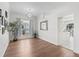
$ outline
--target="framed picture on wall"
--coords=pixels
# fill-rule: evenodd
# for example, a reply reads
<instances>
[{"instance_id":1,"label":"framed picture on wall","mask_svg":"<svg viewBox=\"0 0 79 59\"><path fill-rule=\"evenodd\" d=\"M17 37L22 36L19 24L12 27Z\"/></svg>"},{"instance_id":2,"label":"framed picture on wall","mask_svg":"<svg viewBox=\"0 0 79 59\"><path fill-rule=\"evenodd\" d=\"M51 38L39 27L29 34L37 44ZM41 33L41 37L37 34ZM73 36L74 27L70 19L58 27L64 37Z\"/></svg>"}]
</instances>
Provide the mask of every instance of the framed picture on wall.
<instances>
[{"instance_id":1,"label":"framed picture on wall","mask_svg":"<svg viewBox=\"0 0 79 59\"><path fill-rule=\"evenodd\" d=\"M0 18L0 28L1 30L3 26L4 28L4 17L2 15Z\"/></svg>"},{"instance_id":2,"label":"framed picture on wall","mask_svg":"<svg viewBox=\"0 0 79 59\"><path fill-rule=\"evenodd\" d=\"M0 31L2 28L2 17L0 17Z\"/></svg>"},{"instance_id":3,"label":"framed picture on wall","mask_svg":"<svg viewBox=\"0 0 79 59\"><path fill-rule=\"evenodd\" d=\"M40 30L48 30L48 21L46 20L41 22L40 23Z\"/></svg>"},{"instance_id":4,"label":"framed picture on wall","mask_svg":"<svg viewBox=\"0 0 79 59\"><path fill-rule=\"evenodd\" d=\"M0 18L0 26L4 26L4 20L2 15Z\"/></svg>"},{"instance_id":5,"label":"framed picture on wall","mask_svg":"<svg viewBox=\"0 0 79 59\"><path fill-rule=\"evenodd\" d=\"M0 9L0 18L2 15L2 9Z\"/></svg>"},{"instance_id":6,"label":"framed picture on wall","mask_svg":"<svg viewBox=\"0 0 79 59\"><path fill-rule=\"evenodd\" d=\"M1 18L2 26L4 26L4 16L1 17L2 19Z\"/></svg>"},{"instance_id":7,"label":"framed picture on wall","mask_svg":"<svg viewBox=\"0 0 79 59\"><path fill-rule=\"evenodd\" d=\"M2 18L2 34L6 33L5 32L5 24L4 26L5 22L4 20L5 20L4 16L3 15Z\"/></svg>"},{"instance_id":8,"label":"framed picture on wall","mask_svg":"<svg viewBox=\"0 0 79 59\"><path fill-rule=\"evenodd\" d=\"M8 16L8 12L6 10L5 12L5 18L9 17Z\"/></svg>"},{"instance_id":9,"label":"framed picture on wall","mask_svg":"<svg viewBox=\"0 0 79 59\"><path fill-rule=\"evenodd\" d=\"M8 26L8 22L5 18L4 21L4 26L6 30Z\"/></svg>"},{"instance_id":10,"label":"framed picture on wall","mask_svg":"<svg viewBox=\"0 0 79 59\"><path fill-rule=\"evenodd\" d=\"M6 33L5 32L5 27L2 27L2 34Z\"/></svg>"},{"instance_id":11,"label":"framed picture on wall","mask_svg":"<svg viewBox=\"0 0 79 59\"><path fill-rule=\"evenodd\" d=\"M2 24L2 17L0 17L0 27Z\"/></svg>"}]
</instances>

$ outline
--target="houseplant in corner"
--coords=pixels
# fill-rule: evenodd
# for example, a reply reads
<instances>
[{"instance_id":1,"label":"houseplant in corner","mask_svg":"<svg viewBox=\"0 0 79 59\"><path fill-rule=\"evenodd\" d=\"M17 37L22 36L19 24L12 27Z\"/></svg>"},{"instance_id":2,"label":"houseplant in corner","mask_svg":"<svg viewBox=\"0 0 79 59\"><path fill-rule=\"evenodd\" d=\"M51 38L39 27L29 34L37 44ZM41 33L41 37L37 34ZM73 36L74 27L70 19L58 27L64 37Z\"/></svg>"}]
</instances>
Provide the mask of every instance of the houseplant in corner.
<instances>
[{"instance_id":1,"label":"houseplant in corner","mask_svg":"<svg viewBox=\"0 0 79 59\"><path fill-rule=\"evenodd\" d=\"M37 34L36 33L33 34L35 39L36 37L37 39Z\"/></svg>"},{"instance_id":2,"label":"houseplant in corner","mask_svg":"<svg viewBox=\"0 0 79 59\"><path fill-rule=\"evenodd\" d=\"M12 32L13 36L14 34L14 38L13 41L17 41L17 30L18 32L17 23L19 22L16 21L14 22L10 22L9 25L9 31Z\"/></svg>"},{"instance_id":3,"label":"houseplant in corner","mask_svg":"<svg viewBox=\"0 0 79 59\"><path fill-rule=\"evenodd\" d=\"M34 38L37 38L38 35L36 31L33 33Z\"/></svg>"}]
</instances>

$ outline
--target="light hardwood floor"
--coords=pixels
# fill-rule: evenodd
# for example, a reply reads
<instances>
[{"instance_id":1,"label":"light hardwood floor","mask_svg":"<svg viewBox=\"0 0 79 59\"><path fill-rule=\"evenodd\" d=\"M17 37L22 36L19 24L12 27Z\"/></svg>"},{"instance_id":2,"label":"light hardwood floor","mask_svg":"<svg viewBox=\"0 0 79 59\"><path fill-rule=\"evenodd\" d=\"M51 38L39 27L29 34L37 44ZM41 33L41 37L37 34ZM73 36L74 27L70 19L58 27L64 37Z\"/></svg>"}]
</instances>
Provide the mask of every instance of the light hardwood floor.
<instances>
[{"instance_id":1,"label":"light hardwood floor","mask_svg":"<svg viewBox=\"0 0 79 59\"><path fill-rule=\"evenodd\" d=\"M32 56L37 57L75 57L79 56L79 55L70 50L67 49L59 46L57 46L48 42L37 38L32 38L34 39L30 39L20 40L15 42L11 42L8 47L4 56L5 57L31 57L29 56L34 57Z\"/></svg>"}]
</instances>

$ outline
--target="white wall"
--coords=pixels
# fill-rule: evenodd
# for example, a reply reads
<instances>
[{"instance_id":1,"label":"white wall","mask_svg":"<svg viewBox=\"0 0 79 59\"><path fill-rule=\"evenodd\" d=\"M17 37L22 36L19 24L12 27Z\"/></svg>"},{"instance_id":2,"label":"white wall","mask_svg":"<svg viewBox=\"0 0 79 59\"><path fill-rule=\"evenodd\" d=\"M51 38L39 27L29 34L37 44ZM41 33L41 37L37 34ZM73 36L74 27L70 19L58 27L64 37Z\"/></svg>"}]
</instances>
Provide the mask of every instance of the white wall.
<instances>
[{"instance_id":1,"label":"white wall","mask_svg":"<svg viewBox=\"0 0 79 59\"><path fill-rule=\"evenodd\" d=\"M37 33L37 28L38 30L37 25L38 25L37 20L38 22L37 16L33 16L32 20L31 18L32 24L32 31L33 33Z\"/></svg>"},{"instance_id":2,"label":"white wall","mask_svg":"<svg viewBox=\"0 0 79 59\"><path fill-rule=\"evenodd\" d=\"M75 24L74 38L74 51L78 53L79 53L79 3L69 3L68 5L64 5L60 7L59 7L56 9L52 10L52 12L48 15L47 16L46 20L48 20L48 31L46 31L40 30L40 22L44 20L40 17L39 16L38 23L38 30L39 38L43 39L51 43L59 45L58 44L58 37L57 33L58 35L57 24L57 18L61 16L64 16L72 14L74 15L74 19L75 23L74 26Z\"/></svg>"},{"instance_id":3,"label":"white wall","mask_svg":"<svg viewBox=\"0 0 79 59\"><path fill-rule=\"evenodd\" d=\"M73 11L74 9L75 19L75 34L74 34L75 36L74 39L75 37L74 42L74 49L75 47L74 51L78 53L79 53L79 3L76 3L74 6Z\"/></svg>"},{"instance_id":4,"label":"white wall","mask_svg":"<svg viewBox=\"0 0 79 59\"><path fill-rule=\"evenodd\" d=\"M40 18L38 22L38 29L39 37L45 40L57 45L58 44L57 37L58 39L57 33L58 35L58 31L57 24L58 26L57 21L58 19L57 18L64 15L70 14L73 13L69 11L71 10L67 8L69 7L61 6L63 7L59 7L58 9L51 10L53 11L49 14L45 16L47 16L46 19L47 21L48 19L48 31L40 30L40 22L44 20Z\"/></svg>"},{"instance_id":5,"label":"white wall","mask_svg":"<svg viewBox=\"0 0 79 59\"><path fill-rule=\"evenodd\" d=\"M11 8L10 10L10 21L8 22L12 22L16 21L17 18L24 18L24 16L20 14L13 12L15 13L11 12ZM10 7L11 7L11 6L10 5Z\"/></svg>"},{"instance_id":6,"label":"white wall","mask_svg":"<svg viewBox=\"0 0 79 59\"><path fill-rule=\"evenodd\" d=\"M57 44L57 31L56 33L57 29L57 26L56 28L57 24L57 21L55 17L57 16L51 14L49 16L48 14L46 20L48 20L48 31L44 30L40 30L40 22L43 21L44 21L41 17L39 18L38 23L38 32L39 38L43 39L54 44ZM53 17L53 18L52 19L52 17Z\"/></svg>"},{"instance_id":7,"label":"white wall","mask_svg":"<svg viewBox=\"0 0 79 59\"><path fill-rule=\"evenodd\" d=\"M1 58L4 54L8 46L9 42L9 34L6 30L5 32L2 36L2 31L0 29L0 56ZM9 3L5 3L1 2L0 5L0 9L4 10L2 11L2 15L4 15L4 11L7 10L8 12L8 18L5 20L9 20Z\"/></svg>"}]
</instances>

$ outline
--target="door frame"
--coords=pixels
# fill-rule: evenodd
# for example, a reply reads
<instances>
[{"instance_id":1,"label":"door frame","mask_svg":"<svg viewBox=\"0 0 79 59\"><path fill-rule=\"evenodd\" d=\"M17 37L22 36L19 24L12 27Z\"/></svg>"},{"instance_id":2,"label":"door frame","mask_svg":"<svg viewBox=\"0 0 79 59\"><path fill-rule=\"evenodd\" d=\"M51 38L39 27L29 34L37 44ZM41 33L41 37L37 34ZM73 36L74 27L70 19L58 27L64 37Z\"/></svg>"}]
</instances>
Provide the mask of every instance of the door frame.
<instances>
[{"instance_id":1,"label":"door frame","mask_svg":"<svg viewBox=\"0 0 79 59\"><path fill-rule=\"evenodd\" d=\"M72 48L68 48L62 45L61 44L60 40L60 36L59 35L60 35L59 30L59 20L60 20L64 17L66 16L61 16L63 17L58 17L57 22L58 33L58 38L57 39L58 41L58 45L61 46L62 46L68 49L73 50L74 50L74 37L73 39L71 45L70 43L71 47ZM72 16L68 15L71 17L73 17L73 14ZM74 19L72 18L73 19L73 23L74 23ZM70 42L71 42L71 41L70 40Z\"/></svg>"}]
</instances>

